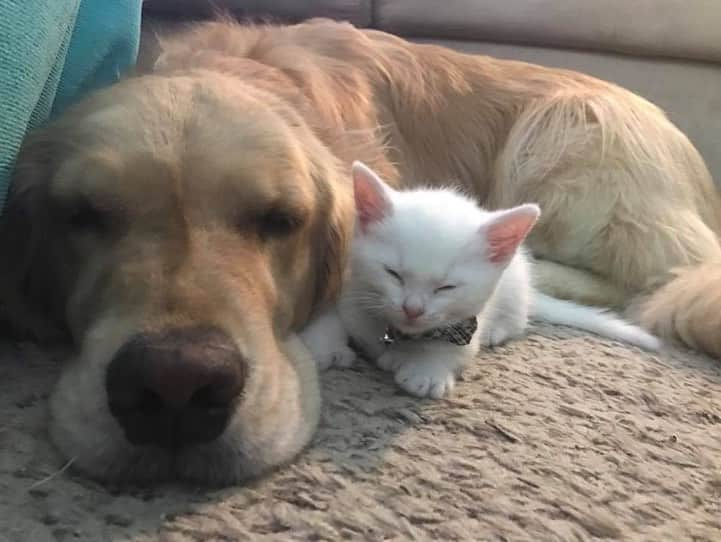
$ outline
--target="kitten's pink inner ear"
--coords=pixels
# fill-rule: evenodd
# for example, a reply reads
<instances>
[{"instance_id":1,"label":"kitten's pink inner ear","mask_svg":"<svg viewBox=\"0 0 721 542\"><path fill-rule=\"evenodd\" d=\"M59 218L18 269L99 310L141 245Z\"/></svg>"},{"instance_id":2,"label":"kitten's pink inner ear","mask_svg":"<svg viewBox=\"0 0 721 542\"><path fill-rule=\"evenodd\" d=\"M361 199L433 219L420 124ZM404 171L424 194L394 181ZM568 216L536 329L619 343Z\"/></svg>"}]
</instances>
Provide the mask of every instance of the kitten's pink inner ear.
<instances>
[{"instance_id":1,"label":"kitten's pink inner ear","mask_svg":"<svg viewBox=\"0 0 721 542\"><path fill-rule=\"evenodd\" d=\"M382 221L391 211L391 203L386 193L382 182L372 170L360 162L355 162L352 169L356 211L359 222L364 232L368 225Z\"/></svg>"},{"instance_id":2,"label":"kitten's pink inner ear","mask_svg":"<svg viewBox=\"0 0 721 542\"><path fill-rule=\"evenodd\" d=\"M489 250L488 257L491 262L500 264L507 263L514 255L536 222L540 214L540 209L535 204L526 204L507 211L496 218L487 226L486 235Z\"/></svg>"}]
</instances>

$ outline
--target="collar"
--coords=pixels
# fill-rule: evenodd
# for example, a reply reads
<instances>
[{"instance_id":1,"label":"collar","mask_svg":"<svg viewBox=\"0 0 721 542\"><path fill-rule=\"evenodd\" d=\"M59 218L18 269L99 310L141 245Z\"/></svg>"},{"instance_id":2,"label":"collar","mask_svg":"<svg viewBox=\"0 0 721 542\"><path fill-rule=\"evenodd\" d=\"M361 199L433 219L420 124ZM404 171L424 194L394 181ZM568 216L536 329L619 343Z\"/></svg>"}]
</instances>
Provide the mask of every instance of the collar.
<instances>
[{"instance_id":1,"label":"collar","mask_svg":"<svg viewBox=\"0 0 721 542\"><path fill-rule=\"evenodd\" d=\"M441 327L431 329L419 334L406 334L390 326L386 327L385 334L381 340L385 345L390 345L396 342L419 340L430 340L446 342L460 346L464 346L469 344L473 335L477 329L477 318L474 316L456 323Z\"/></svg>"}]
</instances>

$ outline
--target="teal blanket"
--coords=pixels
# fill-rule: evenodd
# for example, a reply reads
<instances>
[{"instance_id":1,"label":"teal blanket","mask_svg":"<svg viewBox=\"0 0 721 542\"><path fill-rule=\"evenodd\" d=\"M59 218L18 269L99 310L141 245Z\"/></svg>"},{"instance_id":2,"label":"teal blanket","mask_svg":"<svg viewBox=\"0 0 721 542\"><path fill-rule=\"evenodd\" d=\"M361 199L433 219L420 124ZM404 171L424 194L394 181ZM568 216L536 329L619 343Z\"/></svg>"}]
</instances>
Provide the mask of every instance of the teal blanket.
<instances>
[{"instance_id":1,"label":"teal blanket","mask_svg":"<svg viewBox=\"0 0 721 542\"><path fill-rule=\"evenodd\" d=\"M138 51L142 0L0 0L0 211L4 205L15 159L23 138L28 130L38 127L89 91L114 82L134 64Z\"/></svg>"}]
</instances>

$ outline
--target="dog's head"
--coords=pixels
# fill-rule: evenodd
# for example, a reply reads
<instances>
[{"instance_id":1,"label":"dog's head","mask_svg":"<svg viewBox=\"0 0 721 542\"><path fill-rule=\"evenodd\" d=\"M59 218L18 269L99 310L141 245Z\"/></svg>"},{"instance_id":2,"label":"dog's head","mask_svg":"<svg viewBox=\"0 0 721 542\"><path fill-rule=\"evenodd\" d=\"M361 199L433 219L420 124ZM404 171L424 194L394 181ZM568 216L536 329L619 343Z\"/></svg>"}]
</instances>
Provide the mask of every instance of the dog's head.
<instances>
[{"instance_id":1,"label":"dog's head","mask_svg":"<svg viewBox=\"0 0 721 542\"><path fill-rule=\"evenodd\" d=\"M14 185L0 227L0 315L14 331L46 339L67 333L78 347L78 355L66 365L51 401L51 433L62 451L87 473L102 479L150 480L168 477L226 484L257 474L292 457L309 441L318 419L319 401L314 363L294 333L318 307L333 298L341 282L353 218L349 177L287 101L221 74L200 73L133 78L93 95L52 125L28 138L19 157Z\"/></svg>"}]
</instances>

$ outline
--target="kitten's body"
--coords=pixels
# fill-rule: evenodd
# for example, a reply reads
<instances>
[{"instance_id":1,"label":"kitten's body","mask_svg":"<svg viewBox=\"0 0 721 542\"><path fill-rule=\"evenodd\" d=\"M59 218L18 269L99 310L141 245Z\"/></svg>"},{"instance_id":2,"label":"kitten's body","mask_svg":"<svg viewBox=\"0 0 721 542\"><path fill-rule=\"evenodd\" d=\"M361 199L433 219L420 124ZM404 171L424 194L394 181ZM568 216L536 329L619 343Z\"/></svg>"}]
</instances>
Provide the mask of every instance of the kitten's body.
<instances>
[{"instance_id":1,"label":"kitten's body","mask_svg":"<svg viewBox=\"0 0 721 542\"><path fill-rule=\"evenodd\" d=\"M398 192L385 185L374 173L361 164L355 164L353 170L358 217L352 254L351 271L337 305L310 324L302 334L322 369L331 365L349 366L356 356L348 346L348 337L383 369L394 372L396 381L404 390L419 396L441 397L453 390L456 377L466 363L475 356L480 345L493 346L524 334L530 317L581 328L651 349L659 348L658 340L641 329L603 311L547 297L535 292L532 286L530 261L520 245L540 214L537 205L525 205L508 210L490 212L480 209L474 201L451 189L433 189ZM468 343L460 345L441 340L416 339L385 344L382 339L389 324L407 335L420 335L427 331L467 319L477 316L478 327Z\"/></svg>"}]
</instances>

